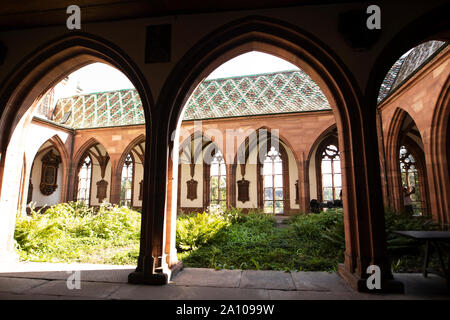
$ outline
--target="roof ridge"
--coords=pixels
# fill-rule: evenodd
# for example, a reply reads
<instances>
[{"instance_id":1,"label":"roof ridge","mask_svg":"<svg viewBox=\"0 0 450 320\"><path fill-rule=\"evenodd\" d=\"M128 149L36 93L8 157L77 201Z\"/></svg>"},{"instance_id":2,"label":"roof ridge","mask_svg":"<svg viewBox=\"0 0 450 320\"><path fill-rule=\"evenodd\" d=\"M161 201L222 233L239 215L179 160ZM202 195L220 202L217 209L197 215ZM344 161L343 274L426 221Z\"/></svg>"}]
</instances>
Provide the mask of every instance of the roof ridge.
<instances>
[{"instance_id":1,"label":"roof ridge","mask_svg":"<svg viewBox=\"0 0 450 320\"><path fill-rule=\"evenodd\" d=\"M71 98L84 96L88 96L101 94L108 93L124 91L138 91L134 88L123 88L125 89L121 89L111 90L101 91L89 93L74 95L66 97L59 98L57 101L58 102L59 100Z\"/></svg>"},{"instance_id":2,"label":"roof ridge","mask_svg":"<svg viewBox=\"0 0 450 320\"><path fill-rule=\"evenodd\" d=\"M246 75L234 76L223 77L211 79L204 79L201 83L207 82L211 82L220 80L237 79L248 77L260 76L264 76L274 74L280 74L298 72L304 72L303 70L299 69L288 69L286 70L280 71L266 72L250 74Z\"/></svg>"}]
</instances>

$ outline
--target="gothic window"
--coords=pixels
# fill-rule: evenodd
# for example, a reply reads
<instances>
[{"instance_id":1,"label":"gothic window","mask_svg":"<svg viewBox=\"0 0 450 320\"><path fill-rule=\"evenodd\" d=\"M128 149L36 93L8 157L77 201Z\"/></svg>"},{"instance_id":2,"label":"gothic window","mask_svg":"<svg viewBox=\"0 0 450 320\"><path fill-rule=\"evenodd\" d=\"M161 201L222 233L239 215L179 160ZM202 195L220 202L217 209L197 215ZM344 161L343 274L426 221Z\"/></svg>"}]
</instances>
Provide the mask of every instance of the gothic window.
<instances>
[{"instance_id":1,"label":"gothic window","mask_svg":"<svg viewBox=\"0 0 450 320\"><path fill-rule=\"evenodd\" d=\"M122 169L121 181L121 185L120 202L121 206L125 206L129 207L132 205L133 175L134 162L131 154L128 154L124 162Z\"/></svg>"},{"instance_id":2,"label":"gothic window","mask_svg":"<svg viewBox=\"0 0 450 320\"><path fill-rule=\"evenodd\" d=\"M78 178L78 184L77 201L83 202L88 205L90 201L91 180L92 176L92 161L90 156L86 156L83 161L80 168Z\"/></svg>"},{"instance_id":3,"label":"gothic window","mask_svg":"<svg viewBox=\"0 0 450 320\"><path fill-rule=\"evenodd\" d=\"M283 214L284 210L283 179L283 162L280 153L272 146L265 158L263 166L263 173L264 213Z\"/></svg>"},{"instance_id":4,"label":"gothic window","mask_svg":"<svg viewBox=\"0 0 450 320\"><path fill-rule=\"evenodd\" d=\"M409 192L413 191L410 196L413 206L414 213L420 213L421 207L420 193L419 182L419 176L415 160L413 156L409 150L404 146L400 146L400 167L402 183L402 187L407 189Z\"/></svg>"},{"instance_id":5,"label":"gothic window","mask_svg":"<svg viewBox=\"0 0 450 320\"><path fill-rule=\"evenodd\" d=\"M342 188L341 175L341 167L340 163L339 150L337 146L333 144L328 144L323 150L321 155L321 159L322 191L322 201L330 201L339 200L342 198L340 196Z\"/></svg>"},{"instance_id":6,"label":"gothic window","mask_svg":"<svg viewBox=\"0 0 450 320\"><path fill-rule=\"evenodd\" d=\"M226 185L226 167L225 162L222 155L220 151L217 151L214 156L211 162L210 167L210 205L219 205L222 209L226 209L226 192L227 194Z\"/></svg>"}]
</instances>

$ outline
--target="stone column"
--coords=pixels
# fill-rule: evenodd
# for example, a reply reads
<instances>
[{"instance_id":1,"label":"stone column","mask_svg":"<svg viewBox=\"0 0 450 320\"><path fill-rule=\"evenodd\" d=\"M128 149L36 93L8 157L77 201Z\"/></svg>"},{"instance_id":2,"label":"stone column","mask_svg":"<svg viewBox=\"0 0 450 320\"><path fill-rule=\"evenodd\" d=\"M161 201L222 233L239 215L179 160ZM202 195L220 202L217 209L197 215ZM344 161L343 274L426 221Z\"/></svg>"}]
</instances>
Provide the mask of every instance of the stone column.
<instances>
[{"instance_id":1,"label":"stone column","mask_svg":"<svg viewBox=\"0 0 450 320\"><path fill-rule=\"evenodd\" d=\"M138 259L138 265L136 271L129 275L128 280L131 283L136 283L160 285L167 284L170 272L167 265L164 251L165 233L166 200L168 176L167 177L168 159L168 148L167 125L166 121L158 121L156 116L155 120L147 131L151 130L151 134L146 134L147 138L145 144L144 183L144 199L142 209L140 251Z\"/></svg>"},{"instance_id":2,"label":"stone column","mask_svg":"<svg viewBox=\"0 0 450 320\"><path fill-rule=\"evenodd\" d=\"M171 271L181 269L182 264L178 262L177 256L176 243L176 229L177 207L177 179L173 179L177 175L178 165L174 166L173 159L169 159L168 164L167 202L166 211L165 234L165 246L164 250L166 257L166 262L168 266Z\"/></svg>"},{"instance_id":3,"label":"stone column","mask_svg":"<svg viewBox=\"0 0 450 320\"><path fill-rule=\"evenodd\" d=\"M110 191L110 203L119 205L120 203L121 182L121 178L122 168L118 168L118 164L121 156L120 154L110 154L111 172L111 180Z\"/></svg>"},{"instance_id":4,"label":"stone column","mask_svg":"<svg viewBox=\"0 0 450 320\"><path fill-rule=\"evenodd\" d=\"M358 117L351 118L349 132L351 136L351 141L339 131L339 146L344 168L343 175L343 201L346 250L344 264L339 265L338 272L354 289L361 291L372 291L367 288L366 281L369 276L366 269L371 265L378 265L381 271L381 290L391 292L403 292L403 284L393 280L387 254L384 213L381 185L379 154L378 149L375 111L362 108L362 121L358 123Z\"/></svg>"}]
</instances>

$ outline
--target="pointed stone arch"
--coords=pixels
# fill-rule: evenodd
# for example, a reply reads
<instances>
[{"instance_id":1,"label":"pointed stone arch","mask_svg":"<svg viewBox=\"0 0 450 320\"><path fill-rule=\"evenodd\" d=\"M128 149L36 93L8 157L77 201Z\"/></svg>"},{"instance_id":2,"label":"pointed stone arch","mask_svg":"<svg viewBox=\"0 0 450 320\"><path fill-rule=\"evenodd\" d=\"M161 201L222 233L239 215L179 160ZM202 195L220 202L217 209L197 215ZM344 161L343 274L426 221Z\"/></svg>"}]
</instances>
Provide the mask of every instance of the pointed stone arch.
<instances>
[{"instance_id":1,"label":"pointed stone arch","mask_svg":"<svg viewBox=\"0 0 450 320\"><path fill-rule=\"evenodd\" d=\"M77 150L73 158L71 169L72 181L74 182L70 185L69 198L71 195L72 200L76 201L77 194L78 188L78 175L80 168L81 162L88 154L93 161L94 159L99 163L101 172L102 180L105 176L107 167L110 162L109 155L106 148L95 138L91 137ZM102 154L98 148L99 144L105 150L105 154ZM92 153L91 149L95 149L97 151ZM110 194L111 192L111 185L110 187ZM112 170L112 164L111 167ZM91 191L92 194L92 188Z\"/></svg>"},{"instance_id":2,"label":"pointed stone arch","mask_svg":"<svg viewBox=\"0 0 450 320\"><path fill-rule=\"evenodd\" d=\"M363 105L362 93L352 74L333 51L313 35L297 27L275 19L251 16L230 22L207 35L193 46L177 63L168 77L160 93L156 107L161 111L152 128L152 135L158 138L151 144L152 166L147 184L155 195L143 223L143 231L147 240L141 251L137 271L128 278L133 282L166 282L169 272L152 272L157 268L167 269L167 265L174 262L164 259L165 255L173 256L174 245L167 246L168 239L174 243L173 222L169 228L166 223L174 214L167 204L172 200L171 186L173 166L168 156L175 146L171 143L171 133L176 132L179 125L183 107L195 88L211 71L224 62L242 53L255 50L271 54L289 61L303 70L319 85L331 105L338 129L343 166L343 186L346 191L343 198L346 252L344 265L339 266L339 273L356 288L365 285L366 271L368 266L375 263L381 267L383 277L392 279L386 248L384 222L382 199L378 155L373 156L372 148L377 142L376 136L370 131L371 127L375 128L375 116L371 124L365 123L370 120ZM160 188L162 182L168 187Z\"/></svg>"},{"instance_id":3,"label":"pointed stone arch","mask_svg":"<svg viewBox=\"0 0 450 320\"><path fill-rule=\"evenodd\" d=\"M237 167L240 166L241 174L243 171L245 177L245 167L248 161L250 153L254 148L259 148L259 143L267 144L267 141L272 140L272 134L273 128L266 126L261 126L247 135L242 143L238 147L235 153L233 162L230 166L231 172L230 179L230 204L232 207L236 207L238 194L237 189ZM280 151L283 155L283 159L288 160L288 153L286 149L288 149L293 156L297 171L301 176L300 162L297 154L294 152L290 141L278 132L274 137L280 146ZM284 181L285 185L284 187L286 192L285 200L290 201L290 178L288 167L284 174L285 178ZM259 178L257 179L258 189L257 193L259 208L261 203L261 182ZM268 132L264 141L260 141L259 134L262 131ZM288 209L287 213L290 214L290 204L286 203L285 207ZM292 195L297 198L300 195Z\"/></svg>"},{"instance_id":4,"label":"pointed stone arch","mask_svg":"<svg viewBox=\"0 0 450 320\"><path fill-rule=\"evenodd\" d=\"M405 144L413 154L420 172L420 184L421 194L423 195L425 208L429 209L429 196L427 167L425 161L424 150L413 140L403 135L402 130L405 120L409 117L414 125L415 121L407 111L402 108L398 107L394 112L390 123L388 127L388 133L386 137L386 143L385 147L386 157L386 168L388 184L388 191L391 197L391 201L390 206L399 213L404 211L402 187L401 177L399 163L399 152L401 144ZM422 138L419 139L424 143L423 142Z\"/></svg>"},{"instance_id":5,"label":"pointed stone arch","mask_svg":"<svg viewBox=\"0 0 450 320\"><path fill-rule=\"evenodd\" d=\"M100 62L108 64L116 68L126 75L139 93L142 103L147 126L147 134L149 140L151 132L148 127L151 123L153 100L150 89L145 78L133 60L120 48L111 42L94 35L79 31L68 33L41 45L19 62L5 78L0 87L0 105L2 106L0 122L0 210L14 216L16 210L17 200L11 197L18 197L2 187L8 184L18 185L17 181L12 181L8 179L16 179L17 174L11 175L7 180L4 175L6 165L16 162L15 156L23 154L23 146L26 139L23 133L30 123L33 110L39 101L48 90L69 74L78 69L91 63ZM0 254L6 256L13 256L13 234L15 218L7 218L7 223L2 223L2 230L0 234ZM14 132L19 132L13 147L10 142Z\"/></svg>"},{"instance_id":6,"label":"pointed stone arch","mask_svg":"<svg viewBox=\"0 0 450 320\"><path fill-rule=\"evenodd\" d=\"M182 164L179 160L178 167L178 173L177 208L186 211L201 211L207 210L210 202L210 196L209 192L210 186L210 181L209 177L210 169L209 159L212 159L214 151L219 151L223 154L222 148L215 143L212 138L208 136L204 131L196 130L188 136L179 146L179 154L184 154L189 159L191 182L194 189L198 182L193 180L195 173L196 164L197 165L201 164L203 173L202 178L202 207L194 207L190 208L181 206L181 190L182 186L181 181L181 172ZM227 178L227 195L228 195L230 186ZM195 145L195 141L200 139L201 141ZM186 154L186 147L190 150ZM208 161L204 161L206 156L207 156ZM227 202L229 201L229 197L227 197ZM228 175L228 169L227 171L227 177Z\"/></svg>"},{"instance_id":7,"label":"pointed stone arch","mask_svg":"<svg viewBox=\"0 0 450 320\"><path fill-rule=\"evenodd\" d=\"M435 212L435 215L442 224L450 224L450 133L450 76L444 85L438 98L436 107L432 119L429 148L430 162L427 166L429 170L430 201L431 205L431 210Z\"/></svg>"},{"instance_id":8,"label":"pointed stone arch","mask_svg":"<svg viewBox=\"0 0 450 320\"><path fill-rule=\"evenodd\" d=\"M110 202L114 204L119 204L120 200L121 180L121 175L123 166L127 156L132 152L132 150L142 143L146 144L145 143L146 137L144 134L140 134L131 141L122 153L119 159L116 164L112 163L111 184ZM145 150L140 158L145 169ZM134 156L132 155L134 163L135 161ZM142 190L138 190L141 192Z\"/></svg>"}]
</instances>

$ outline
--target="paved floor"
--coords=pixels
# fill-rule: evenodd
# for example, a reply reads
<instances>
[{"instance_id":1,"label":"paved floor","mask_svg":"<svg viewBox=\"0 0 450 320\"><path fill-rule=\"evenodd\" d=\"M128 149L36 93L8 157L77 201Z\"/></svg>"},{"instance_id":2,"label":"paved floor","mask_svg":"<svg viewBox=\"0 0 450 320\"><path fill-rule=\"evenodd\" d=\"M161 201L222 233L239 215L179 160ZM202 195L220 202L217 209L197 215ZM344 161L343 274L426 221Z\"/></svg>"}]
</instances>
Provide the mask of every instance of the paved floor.
<instances>
[{"instance_id":1,"label":"paved floor","mask_svg":"<svg viewBox=\"0 0 450 320\"><path fill-rule=\"evenodd\" d=\"M163 286L132 285L127 283L127 275L134 270L134 266L120 266L72 264L21 263L12 265L0 265L0 299L110 299L123 299L154 300L161 299L206 300L259 300L280 299L284 300L299 299L329 300L406 299L450 299L450 294L443 279L433 274L424 279L421 274L396 274L395 278L405 283L406 294L366 294L355 292L335 273L319 272L301 272L221 270L185 268L173 278L170 284ZM76 277L74 271L80 271L80 289L76 288L74 280Z\"/></svg>"}]
</instances>

